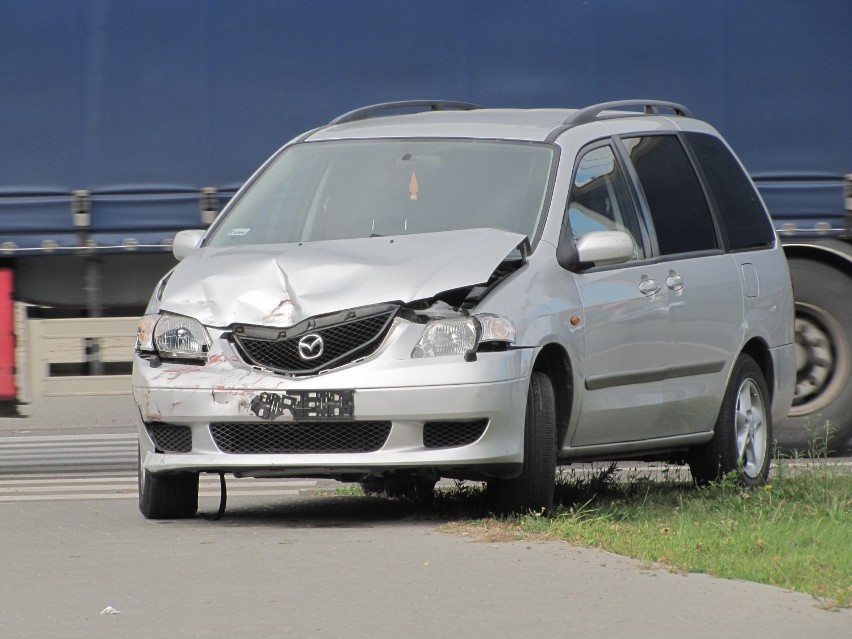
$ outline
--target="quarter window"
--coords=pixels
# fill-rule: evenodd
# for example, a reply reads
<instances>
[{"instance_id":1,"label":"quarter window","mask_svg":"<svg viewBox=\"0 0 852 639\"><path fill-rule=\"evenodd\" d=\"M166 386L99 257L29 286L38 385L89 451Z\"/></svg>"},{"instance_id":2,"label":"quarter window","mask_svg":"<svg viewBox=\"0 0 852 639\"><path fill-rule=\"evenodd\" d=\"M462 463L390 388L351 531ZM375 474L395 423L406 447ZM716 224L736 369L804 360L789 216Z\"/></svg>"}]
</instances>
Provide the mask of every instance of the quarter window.
<instances>
[{"instance_id":1,"label":"quarter window","mask_svg":"<svg viewBox=\"0 0 852 639\"><path fill-rule=\"evenodd\" d=\"M660 254L665 255L710 250L719 248L715 228L704 192L686 153L677 137L660 135L622 139L635 168L650 211L658 243Z\"/></svg>"},{"instance_id":2,"label":"quarter window","mask_svg":"<svg viewBox=\"0 0 852 639\"><path fill-rule=\"evenodd\" d=\"M585 153L578 163L568 207L568 218L575 241L588 232L615 230L625 232L633 238L635 248L634 259L645 257L641 236L634 206L623 172L612 149L609 145L595 148Z\"/></svg>"},{"instance_id":3,"label":"quarter window","mask_svg":"<svg viewBox=\"0 0 852 639\"><path fill-rule=\"evenodd\" d=\"M742 249L766 246L770 246L774 243L775 233L753 185L735 158L721 140L713 136L699 133L687 133L686 138L696 157L712 193L718 211L732 249Z\"/></svg>"}]
</instances>

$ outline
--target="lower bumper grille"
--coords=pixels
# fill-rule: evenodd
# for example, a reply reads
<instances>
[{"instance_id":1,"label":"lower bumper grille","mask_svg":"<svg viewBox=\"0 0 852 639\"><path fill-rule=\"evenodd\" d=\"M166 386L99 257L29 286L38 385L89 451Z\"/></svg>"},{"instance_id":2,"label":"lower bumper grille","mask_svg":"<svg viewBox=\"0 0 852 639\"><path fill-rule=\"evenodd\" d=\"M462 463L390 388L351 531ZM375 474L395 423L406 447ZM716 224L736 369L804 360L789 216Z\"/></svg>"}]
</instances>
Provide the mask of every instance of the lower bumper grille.
<instances>
[{"instance_id":1,"label":"lower bumper grille","mask_svg":"<svg viewBox=\"0 0 852 639\"><path fill-rule=\"evenodd\" d=\"M192 442L191 429L187 426L183 426L161 423L148 424L148 432L157 450L167 453L187 453L192 451Z\"/></svg>"},{"instance_id":2,"label":"lower bumper grille","mask_svg":"<svg viewBox=\"0 0 852 639\"><path fill-rule=\"evenodd\" d=\"M315 422L293 423L214 423L209 426L215 445L223 452L233 454L310 454L333 453L358 453L375 452L383 446L390 433L391 422Z\"/></svg>"},{"instance_id":3,"label":"lower bumper grille","mask_svg":"<svg viewBox=\"0 0 852 639\"><path fill-rule=\"evenodd\" d=\"M426 448L447 448L463 446L474 443L482 436L488 424L487 419L466 422L428 422L423 425L423 443Z\"/></svg>"}]
</instances>

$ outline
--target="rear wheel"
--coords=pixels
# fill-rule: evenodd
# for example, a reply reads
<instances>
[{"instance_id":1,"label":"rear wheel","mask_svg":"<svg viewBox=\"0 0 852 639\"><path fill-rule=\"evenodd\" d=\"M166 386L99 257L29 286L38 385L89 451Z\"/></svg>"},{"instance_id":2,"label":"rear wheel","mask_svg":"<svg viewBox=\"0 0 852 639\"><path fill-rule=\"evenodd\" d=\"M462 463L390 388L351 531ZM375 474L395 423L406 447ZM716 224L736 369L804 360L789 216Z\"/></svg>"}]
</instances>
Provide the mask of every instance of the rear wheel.
<instances>
[{"instance_id":1,"label":"rear wheel","mask_svg":"<svg viewBox=\"0 0 852 639\"><path fill-rule=\"evenodd\" d=\"M550 508L553 503L556 468L556 432L555 401L552 382L546 374L534 371L531 377L526 406L524 437L524 457L522 472L517 478L490 480L487 493L496 513L522 513Z\"/></svg>"},{"instance_id":2,"label":"rear wheel","mask_svg":"<svg viewBox=\"0 0 852 639\"><path fill-rule=\"evenodd\" d=\"M724 397L712 440L690 451L689 464L693 477L698 485L720 480L729 473L736 473L739 481L744 486L753 487L763 485L768 477L771 456L770 449L772 438L771 417L769 407L769 394L762 370L750 356L743 354L736 362Z\"/></svg>"},{"instance_id":3,"label":"rear wheel","mask_svg":"<svg viewBox=\"0 0 852 639\"><path fill-rule=\"evenodd\" d=\"M199 477L197 473L183 473L158 476L148 473L141 464L141 447L138 454L138 474L139 508L141 513L148 519L171 519L188 518L194 516L198 509L198 495Z\"/></svg>"}]
</instances>

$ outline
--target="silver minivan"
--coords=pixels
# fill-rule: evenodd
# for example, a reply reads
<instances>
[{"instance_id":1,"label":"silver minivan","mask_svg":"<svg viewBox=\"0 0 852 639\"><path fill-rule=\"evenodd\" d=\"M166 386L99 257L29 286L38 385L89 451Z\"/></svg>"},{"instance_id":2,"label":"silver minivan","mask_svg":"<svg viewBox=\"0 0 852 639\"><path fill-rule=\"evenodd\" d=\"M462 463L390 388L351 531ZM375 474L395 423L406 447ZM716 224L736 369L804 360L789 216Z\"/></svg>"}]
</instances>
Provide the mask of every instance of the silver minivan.
<instances>
[{"instance_id":1,"label":"silver minivan","mask_svg":"<svg viewBox=\"0 0 852 639\"><path fill-rule=\"evenodd\" d=\"M486 481L497 513L545 508L552 505L556 468L575 461L654 458L687 463L699 484L733 472L746 487L767 481L773 423L790 409L796 376L792 292L787 264L763 204L742 166L717 132L676 103L625 100L579 109L486 109L465 103L423 100L375 105L348 113L286 144L247 181L207 231L182 231L173 242L178 265L161 280L139 325L132 387L138 408L140 511L148 518L192 517L198 509L198 473L254 477L329 477L394 494L429 493L441 477Z\"/></svg>"}]
</instances>

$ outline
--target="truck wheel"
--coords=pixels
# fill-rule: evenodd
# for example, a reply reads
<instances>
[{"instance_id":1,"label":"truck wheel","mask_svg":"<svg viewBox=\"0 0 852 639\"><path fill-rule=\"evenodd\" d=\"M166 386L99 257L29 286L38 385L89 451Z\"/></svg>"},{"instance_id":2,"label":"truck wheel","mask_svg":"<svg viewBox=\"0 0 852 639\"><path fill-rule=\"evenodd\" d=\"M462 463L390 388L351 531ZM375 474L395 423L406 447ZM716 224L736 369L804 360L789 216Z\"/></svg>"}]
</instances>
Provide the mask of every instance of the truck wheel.
<instances>
[{"instance_id":1,"label":"truck wheel","mask_svg":"<svg viewBox=\"0 0 852 639\"><path fill-rule=\"evenodd\" d=\"M735 363L715 427L713 440L690 451L688 460L695 483L701 485L720 480L728 473L735 472L740 483L745 486L752 487L763 485L768 477L771 455L772 435L771 412L769 408L769 394L762 370L750 356L743 354Z\"/></svg>"},{"instance_id":2,"label":"truck wheel","mask_svg":"<svg viewBox=\"0 0 852 639\"><path fill-rule=\"evenodd\" d=\"M139 507L141 513L148 519L173 519L188 518L194 516L198 508L198 497L199 477L198 473L183 473L170 475L156 476L146 472L141 464L141 447L138 454L138 473Z\"/></svg>"},{"instance_id":3,"label":"truck wheel","mask_svg":"<svg viewBox=\"0 0 852 639\"><path fill-rule=\"evenodd\" d=\"M849 276L830 266L810 260L794 259L789 261L796 302L796 330L797 380L793 404L789 416L777 429L778 443L784 448L808 450L812 437L825 435L824 424L830 423L828 447L837 453L852 446L852 346L852 290Z\"/></svg>"},{"instance_id":4,"label":"truck wheel","mask_svg":"<svg viewBox=\"0 0 852 639\"><path fill-rule=\"evenodd\" d=\"M524 459L521 474L516 478L491 480L488 485L488 495L493 509L497 514L514 513L522 513L550 508L553 503L556 469L556 432L555 401L552 382L546 374L534 371L531 377L526 407L524 434Z\"/></svg>"}]
</instances>

